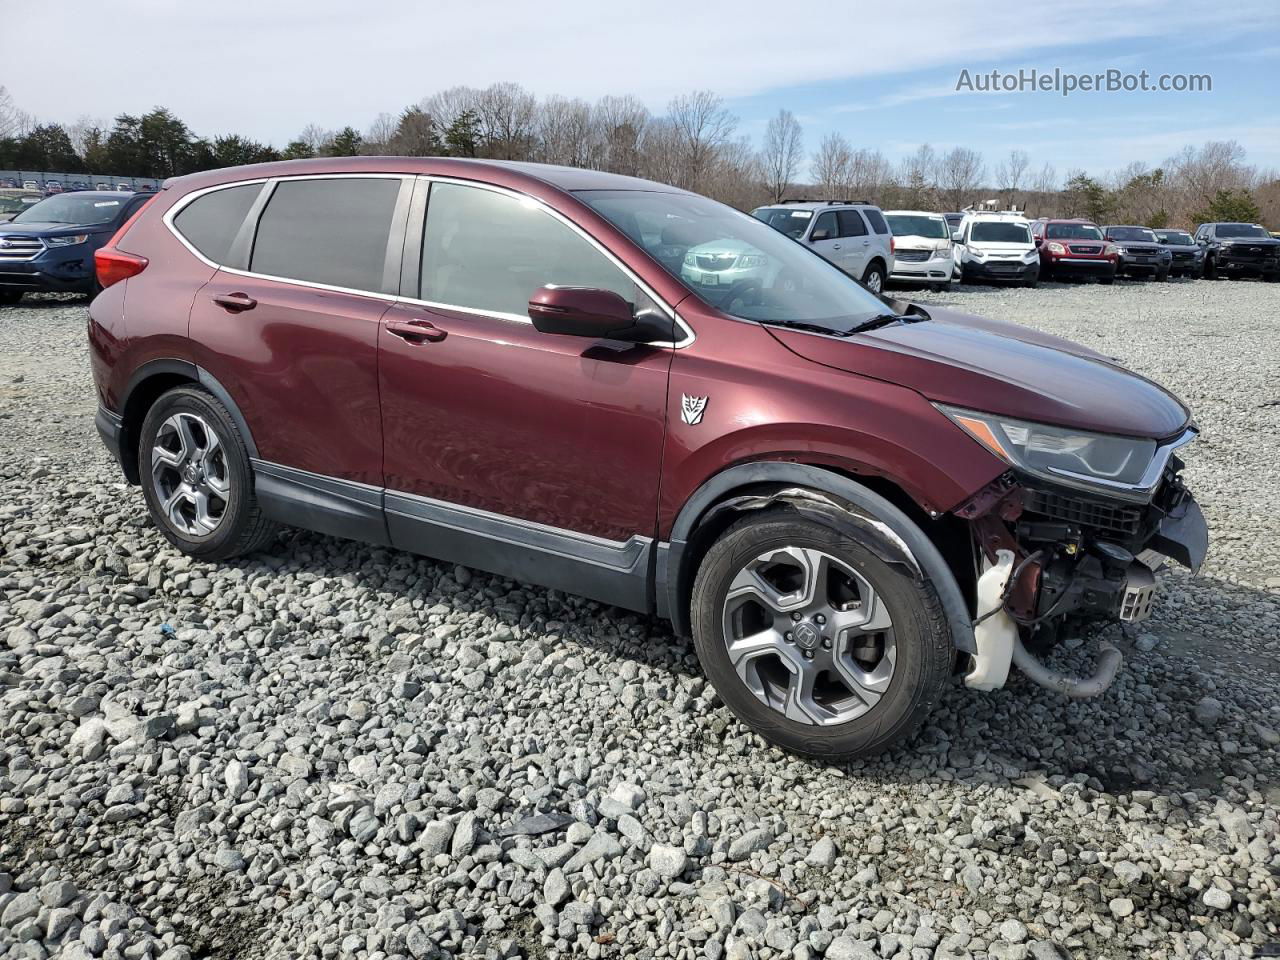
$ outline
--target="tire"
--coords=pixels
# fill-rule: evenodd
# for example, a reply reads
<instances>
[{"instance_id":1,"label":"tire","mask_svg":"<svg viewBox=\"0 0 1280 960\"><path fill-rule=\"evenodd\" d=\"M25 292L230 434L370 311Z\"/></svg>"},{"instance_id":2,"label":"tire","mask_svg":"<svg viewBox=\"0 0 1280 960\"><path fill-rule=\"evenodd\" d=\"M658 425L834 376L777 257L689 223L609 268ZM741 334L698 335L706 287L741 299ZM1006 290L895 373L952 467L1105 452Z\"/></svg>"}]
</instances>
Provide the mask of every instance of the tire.
<instances>
[{"instance_id":1,"label":"tire","mask_svg":"<svg viewBox=\"0 0 1280 960\"><path fill-rule=\"evenodd\" d=\"M1116 274L1111 275L1098 278L1098 282L1103 285L1113 285L1116 279Z\"/></svg>"},{"instance_id":2,"label":"tire","mask_svg":"<svg viewBox=\"0 0 1280 960\"><path fill-rule=\"evenodd\" d=\"M876 755L911 735L933 708L950 674L955 652L940 601L934 589L885 563L863 542L784 508L739 520L710 548L699 568L691 598L692 630L699 659L711 683L735 715L769 742L800 755L833 759ZM783 578L797 574L785 549L826 557L827 583L841 585L837 595L849 598L848 584L859 582L858 597L870 599L871 628L855 625L833 639L831 627L841 616L861 616L862 603L844 611L828 606L829 622L809 603L793 634L781 632L799 613L778 613L750 589L729 592L736 578L751 578L748 569L758 569L757 584L781 569ZM819 670L837 657L874 686L879 696L866 689L855 696L853 683L841 682L815 687L805 706L792 705L800 720L784 712L790 693L801 689L784 663L809 664L807 670ZM730 637L757 636L756 622L771 623L769 645L752 644L753 653L739 658L737 668L730 654ZM853 662L850 642L860 638L871 646L860 646L862 661ZM825 602L830 590L812 592ZM836 677L829 669L817 676Z\"/></svg>"},{"instance_id":3,"label":"tire","mask_svg":"<svg viewBox=\"0 0 1280 960\"><path fill-rule=\"evenodd\" d=\"M1170 272L1166 270L1167 271L1158 271L1154 278L1158 282L1167 282L1170 276Z\"/></svg>"},{"instance_id":4,"label":"tire","mask_svg":"<svg viewBox=\"0 0 1280 960\"><path fill-rule=\"evenodd\" d=\"M1212 280L1218 278L1218 271L1215 263L1211 258L1206 258L1204 263L1202 275L1203 278Z\"/></svg>"},{"instance_id":5,"label":"tire","mask_svg":"<svg viewBox=\"0 0 1280 960\"><path fill-rule=\"evenodd\" d=\"M863 284L869 288L873 293L879 294L883 294L886 279L884 269L877 263L872 263L867 268L863 275L862 280Z\"/></svg>"},{"instance_id":6,"label":"tire","mask_svg":"<svg viewBox=\"0 0 1280 960\"><path fill-rule=\"evenodd\" d=\"M15 305L21 301L24 292L21 290L0 290L0 305Z\"/></svg>"},{"instance_id":7,"label":"tire","mask_svg":"<svg viewBox=\"0 0 1280 960\"><path fill-rule=\"evenodd\" d=\"M263 516L254 497L252 471L244 441L226 407L209 393L195 386L181 386L164 393L148 410L140 431L138 461L144 495L153 522L173 545L188 555L210 561L224 560L256 551L271 541L277 525ZM158 446L164 450L160 457L154 457ZM166 499L172 506L166 511Z\"/></svg>"}]
</instances>

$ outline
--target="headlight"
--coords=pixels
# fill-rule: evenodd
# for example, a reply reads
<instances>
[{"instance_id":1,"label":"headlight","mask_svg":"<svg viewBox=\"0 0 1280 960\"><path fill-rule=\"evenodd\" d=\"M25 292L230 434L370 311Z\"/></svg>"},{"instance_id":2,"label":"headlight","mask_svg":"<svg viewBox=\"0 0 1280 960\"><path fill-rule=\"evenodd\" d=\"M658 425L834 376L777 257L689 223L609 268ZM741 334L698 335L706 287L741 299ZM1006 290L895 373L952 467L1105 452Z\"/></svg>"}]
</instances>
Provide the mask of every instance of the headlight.
<instances>
[{"instance_id":1,"label":"headlight","mask_svg":"<svg viewBox=\"0 0 1280 960\"><path fill-rule=\"evenodd\" d=\"M1061 256L1067 253L1066 247L1062 244L1057 242L1049 242L1048 247L1050 253Z\"/></svg>"},{"instance_id":2,"label":"headlight","mask_svg":"<svg viewBox=\"0 0 1280 960\"><path fill-rule=\"evenodd\" d=\"M766 262L766 257L762 255L743 255L738 258L737 266L741 268L754 268L763 267Z\"/></svg>"},{"instance_id":3,"label":"headlight","mask_svg":"<svg viewBox=\"0 0 1280 960\"><path fill-rule=\"evenodd\" d=\"M1155 441L1086 432L939 405L941 411L993 454L1010 465L1031 474L1062 484L1090 487L1135 486L1140 484L1153 460L1157 445Z\"/></svg>"},{"instance_id":4,"label":"headlight","mask_svg":"<svg viewBox=\"0 0 1280 960\"><path fill-rule=\"evenodd\" d=\"M50 247L61 247L82 244L88 240L88 235L75 235L73 236L68 236L44 238L45 244Z\"/></svg>"},{"instance_id":5,"label":"headlight","mask_svg":"<svg viewBox=\"0 0 1280 960\"><path fill-rule=\"evenodd\" d=\"M1028 262L1031 262L1039 258L1039 252L1034 248L1024 252L1022 259Z\"/></svg>"},{"instance_id":6,"label":"headlight","mask_svg":"<svg viewBox=\"0 0 1280 960\"><path fill-rule=\"evenodd\" d=\"M970 248L969 253L970 257L975 260L980 261L984 260L987 256L986 252L981 249Z\"/></svg>"},{"instance_id":7,"label":"headlight","mask_svg":"<svg viewBox=\"0 0 1280 960\"><path fill-rule=\"evenodd\" d=\"M1119 247L1114 244L1107 244L1104 248L1104 254L1111 255L1115 255L1123 252L1122 248Z\"/></svg>"},{"instance_id":8,"label":"headlight","mask_svg":"<svg viewBox=\"0 0 1280 960\"><path fill-rule=\"evenodd\" d=\"M685 265L691 266L695 265L695 257L693 253L686 253L683 261Z\"/></svg>"}]
</instances>

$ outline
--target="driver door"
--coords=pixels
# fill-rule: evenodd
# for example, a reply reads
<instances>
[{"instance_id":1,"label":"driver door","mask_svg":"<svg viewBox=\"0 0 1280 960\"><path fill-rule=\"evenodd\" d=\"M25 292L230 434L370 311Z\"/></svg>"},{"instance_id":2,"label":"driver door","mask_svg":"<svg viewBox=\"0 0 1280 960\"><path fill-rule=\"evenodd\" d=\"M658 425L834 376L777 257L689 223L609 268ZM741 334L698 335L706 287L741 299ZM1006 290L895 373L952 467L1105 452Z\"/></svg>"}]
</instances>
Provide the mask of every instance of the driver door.
<instances>
[{"instance_id":1,"label":"driver door","mask_svg":"<svg viewBox=\"0 0 1280 960\"><path fill-rule=\"evenodd\" d=\"M640 310L652 304L624 270L572 226L529 198L485 186L421 181L406 245L403 301L390 308L379 331L379 373L389 534L397 546L640 609L646 607L648 558L655 532L671 348L539 333L528 319L528 299L543 285L585 286L616 291Z\"/></svg>"}]
</instances>

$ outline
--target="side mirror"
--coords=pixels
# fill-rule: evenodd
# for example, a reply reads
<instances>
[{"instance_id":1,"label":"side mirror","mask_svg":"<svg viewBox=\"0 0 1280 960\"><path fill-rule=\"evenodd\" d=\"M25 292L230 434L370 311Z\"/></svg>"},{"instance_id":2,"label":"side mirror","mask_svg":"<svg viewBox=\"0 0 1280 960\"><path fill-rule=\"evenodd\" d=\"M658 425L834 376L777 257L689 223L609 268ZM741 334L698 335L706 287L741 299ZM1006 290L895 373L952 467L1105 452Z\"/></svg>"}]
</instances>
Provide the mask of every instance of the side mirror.
<instances>
[{"instance_id":1,"label":"side mirror","mask_svg":"<svg viewBox=\"0 0 1280 960\"><path fill-rule=\"evenodd\" d=\"M952 233L951 238L953 243L959 244L963 244L963 234L960 230Z\"/></svg>"},{"instance_id":2,"label":"side mirror","mask_svg":"<svg viewBox=\"0 0 1280 960\"><path fill-rule=\"evenodd\" d=\"M664 324L647 318L638 319L632 306L617 293L602 289L582 287L566 287L547 285L538 289L528 303L528 313L536 330L543 333L599 339L608 339L642 343L670 339L672 334L669 323Z\"/></svg>"},{"instance_id":3,"label":"side mirror","mask_svg":"<svg viewBox=\"0 0 1280 960\"><path fill-rule=\"evenodd\" d=\"M810 243L833 239L832 238L829 230L816 230L812 232L809 238Z\"/></svg>"},{"instance_id":4,"label":"side mirror","mask_svg":"<svg viewBox=\"0 0 1280 960\"><path fill-rule=\"evenodd\" d=\"M1034 244L1038 247L1043 245L1044 239L1041 237L1034 237Z\"/></svg>"}]
</instances>

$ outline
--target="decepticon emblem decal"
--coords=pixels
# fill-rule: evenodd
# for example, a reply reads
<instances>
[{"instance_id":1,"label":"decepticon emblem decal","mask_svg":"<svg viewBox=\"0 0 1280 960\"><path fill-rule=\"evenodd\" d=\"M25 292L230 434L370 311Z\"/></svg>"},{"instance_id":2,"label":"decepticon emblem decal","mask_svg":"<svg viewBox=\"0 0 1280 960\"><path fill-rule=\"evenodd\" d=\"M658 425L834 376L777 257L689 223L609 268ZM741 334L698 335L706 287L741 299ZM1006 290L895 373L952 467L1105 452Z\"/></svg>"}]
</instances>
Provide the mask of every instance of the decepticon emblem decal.
<instances>
[{"instance_id":1,"label":"decepticon emblem decal","mask_svg":"<svg viewBox=\"0 0 1280 960\"><path fill-rule=\"evenodd\" d=\"M690 425L697 425L701 420L709 397L694 397L687 395L682 395L681 417L684 422Z\"/></svg>"}]
</instances>

